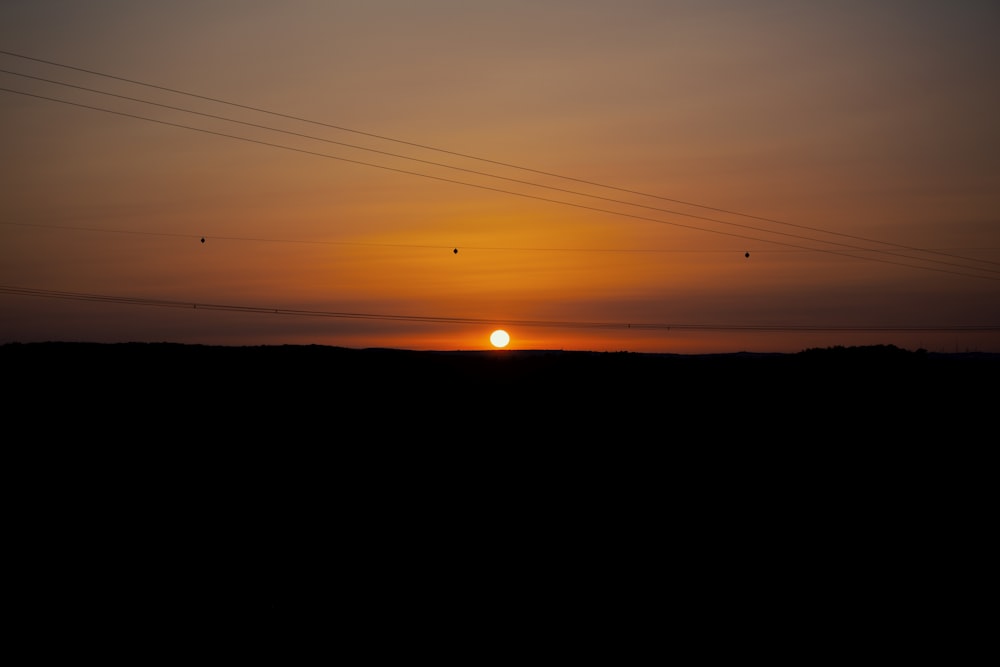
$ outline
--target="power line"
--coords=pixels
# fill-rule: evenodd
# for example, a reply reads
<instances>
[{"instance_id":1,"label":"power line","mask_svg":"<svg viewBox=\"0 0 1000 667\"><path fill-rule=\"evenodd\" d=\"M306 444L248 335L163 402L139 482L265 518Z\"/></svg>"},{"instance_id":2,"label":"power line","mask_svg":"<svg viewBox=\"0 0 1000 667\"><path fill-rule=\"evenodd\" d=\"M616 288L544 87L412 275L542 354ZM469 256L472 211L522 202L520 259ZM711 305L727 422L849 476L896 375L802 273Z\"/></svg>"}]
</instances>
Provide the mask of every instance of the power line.
<instances>
[{"instance_id":1,"label":"power line","mask_svg":"<svg viewBox=\"0 0 1000 667\"><path fill-rule=\"evenodd\" d=\"M999 281L1000 278L916 265L871 257L863 257L826 248L816 248L691 225L577 203L560 200L412 171L319 152L177 123L42 95L0 87L0 91L8 92L69 105L203 133L311 155L464 186L470 187L598 212L695 230L811 251L917 269L933 271L965 277ZM882 250L847 246L851 249L873 251L910 260L930 262L952 266L964 269L1000 273L994 270L965 266L939 260L922 259ZM783 233L759 229L737 223L722 221L688 214L688 216L722 224L823 243L838 245L842 244Z\"/></svg>"},{"instance_id":2,"label":"power line","mask_svg":"<svg viewBox=\"0 0 1000 667\"><path fill-rule=\"evenodd\" d=\"M218 304L39 289L0 285L0 293L32 297L166 308L237 312L258 314L406 322L494 326L498 323L492 319L383 314L358 312L307 310ZM504 326L556 328L681 331L775 332L878 333L983 332L1000 332L1000 325L914 326L828 326L806 325L733 325L682 323L633 323L585 321L534 320L503 320Z\"/></svg>"},{"instance_id":3,"label":"power line","mask_svg":"<svg viewBox=\"0 0 1000 667\"><path fill-rule=\"evenodd\" d=\"M343 241L290 239L267 237L255 237L224 235L211 235L170 232L160 232L49 224L0 221L0 225L14 226L35 229L53 229L57 230L190 239L210 239L214 241L226 241L318 245L427 249L453 251L457 246L424 244L359 242ZM703 248L589 248L526 246L484 246L464 245L458 246L467 251L538 252L592 253L603 254L739 254L747 252L744 248L713 249ZM780 253L804 253L812 250L766 248L752 251L754 255ZM977 248L977 250L1000 251L1000 248ZM863 249L858 252L878 252L877 250Z\"/></svg>"},{"instance_id":4,"label":"power line","mask_svg":"<svg viewBox=\"0 0 1000 667\"><path fill-rule=\"evenodd\" d=\"M369 148L259 124L122 95L1 69L0 73L5 73L112 97L237 124L307 139L374 153L382 155L506 181L635 207L680 216L804 240L824 243L852 250L876 252L918 261L926 261L961 268L969 268L977 270L1000 272L989 269L980 269L938 260L914 257L877 249L859 247L853 245L763 229L757 227L656 207L639 204L622 200L497 175L470 169ZM1000 265L1000 262L948 255L944 253L934 253L969 261ZM927 250L911 248L910 250L918 252L927 252Z\"/></svg>"},{"instance_id":5,"label":"power line","mask_svg":"<svg viewBox=\"0 0 1000 667\"><path fill-rule=\"evenodd\" d=\"M952 254L827 230L705 205L624 188L494 160L327 123L158 85L7 51L0 50L1 54L67 69L233 107L400 144L482 162L617 191L785 226L921 253L950 257L967 261L1000 265L1000 262L957 256ZM712 222L835 245L857 250L878 250L777 232L720 220L603 197L586 193L581 193L433 162L314 137L231 119L222 119L267 129L397 157L520 183L604 200ZM886 252L888 254L917 261L928 261L967 269L993 271L989 269L978 269L941 261L918 258ZM8 71L9 73L118 97L122 96ZM157 103L127 98L132 100L167 107ZM190 113L209 116L200 112L178 109Z\"/></svg>"},{"instance_id":6,"label":"power line","mask_svg":"<svg viewBox=\"0 0 1000 667\"><path fill-rule=\"evenodd\" d=\"M47 229L130 235L192 239L210 239L220 241L230 241L291 244L378 247L428 249L453 251L454 245L411 244L291 239L221 235L199 235L188 233L144 231L136 230L20 222L0 221L0 225L14 226L35 229ZM730 254L746 252L744 248L713 249L701 248L588 248L525 246L491 246L461 245L462 250L530 252L568 252L614 254L674 254L678 253L709 254ZM768 249L753 250L753 254L790 253L812 252L812 250L790 249ZM876 250L862 249L858 252L879 252ZM1000 248L980 248L980 250L1000 250Z\"/></svg>"}]
</instances>

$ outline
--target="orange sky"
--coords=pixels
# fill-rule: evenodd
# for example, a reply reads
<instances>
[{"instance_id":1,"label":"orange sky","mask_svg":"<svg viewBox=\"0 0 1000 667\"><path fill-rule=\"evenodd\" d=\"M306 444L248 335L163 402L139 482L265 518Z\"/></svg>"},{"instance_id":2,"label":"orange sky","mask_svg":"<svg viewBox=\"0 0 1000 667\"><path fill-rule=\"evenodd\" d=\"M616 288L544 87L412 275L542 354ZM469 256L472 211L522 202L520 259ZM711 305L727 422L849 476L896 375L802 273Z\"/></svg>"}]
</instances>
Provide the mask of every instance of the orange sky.
<instances>
[{"instance_id":1,"label":"orange sky","mask_svg":"<svg viewBox=\"0 0 1000 667\"><path fill-rule=\"evenodd\" d=\"M234 345L290 343L447 350L488 348L492 329L508 329L512 348L653 352L789 352L835 345L892 344L912 349L1000 351L1000 51L1000 9L994 2L402 2L292 2L13 2L0 4L0 343L50 340L155 341Z\"/></svg>"}]
</instances>

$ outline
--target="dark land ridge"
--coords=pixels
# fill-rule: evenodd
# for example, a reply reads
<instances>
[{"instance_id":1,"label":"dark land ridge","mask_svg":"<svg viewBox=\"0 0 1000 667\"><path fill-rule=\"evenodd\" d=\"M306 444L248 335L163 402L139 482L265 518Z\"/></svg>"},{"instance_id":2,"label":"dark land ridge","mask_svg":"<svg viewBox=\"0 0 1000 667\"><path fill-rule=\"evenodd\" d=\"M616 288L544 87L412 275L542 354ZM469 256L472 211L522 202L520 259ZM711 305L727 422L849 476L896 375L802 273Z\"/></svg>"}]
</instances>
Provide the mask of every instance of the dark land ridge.
<instances>
[{"instance_id":1,"label":"dark land ridge","mask_svg":"<svg viewBox=\"0 0 1000 667\"><path fill-rule=\"evenodd\" d=\"M1000 354L911 352L890 346L816 349L793 354L740 353L697 355L510 350L434 352L299 345L236 347L158 343L105 344L53 342L0 345L8 476L18 490L14 512L43 546L47 572L64 572L66 559L89 558L86 580L104 586L91 572L115 572L133 562L140 581L165 575L164 585L217 580L228 571L237 600L256 610L254 582L260 571L279 571L305 592L346 556L349 573L377 571L363 586L397 571L418 580L402 563L469 568L470 581L482 582L482 573L547 578L560 571L577 592L596 568L640 591L669 563L705 608L751 582L756 600L784 580L787 595L815 594L821 584L856 603L874 588L905 601L926 594L912 583L937 568L957 578L978 548L992 482ZM153 570L141 554L163 554Z\"/></svg>"},{"instance_id":2,"label":"dark land ridge","mask_svg":"<svg viewBox=\"0 0 1000 667\"><path fill-rule=\"evenodd\" d=\"M996 414L1000 355L989 353L937 353L886 346L815 348L796 353L667 354L546 350L419 351L380 348L358 349L318 345L224 346L159 343L9 342L0 347L0 361L9 407L52 406L84 418L154 419L176 429L170 418L204 425L221 424L258 433L326 424L342 433L345 420L372 439L399 429L438 434L459 432L478 437L522 431L525 438L578 434L590 436L661 438L759 437L797 433L805 440L860 429L853 438L895 437L903 433L949 433L952 438L969 437Z\"/></svg>"}]
</instances>

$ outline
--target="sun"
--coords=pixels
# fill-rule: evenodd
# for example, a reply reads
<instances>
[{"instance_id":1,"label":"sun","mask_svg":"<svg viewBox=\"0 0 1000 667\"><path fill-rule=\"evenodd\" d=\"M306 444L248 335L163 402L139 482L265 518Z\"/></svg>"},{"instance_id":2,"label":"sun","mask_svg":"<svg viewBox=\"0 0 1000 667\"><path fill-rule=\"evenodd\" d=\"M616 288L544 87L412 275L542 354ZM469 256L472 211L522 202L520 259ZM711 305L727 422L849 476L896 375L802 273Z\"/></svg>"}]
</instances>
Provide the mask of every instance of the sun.
<instances>
[{"instance_id":1,"label":"sun","mask_svg":"<svg viewBox=\"0 0 1000 667\"><path fill-rule=\"evenodd\" d=\"M490 336L490 341L495 348L502 348L508 345L510 338L509 334L505 330L499 329L492 332Z\"/></svg>"}]
</instances>

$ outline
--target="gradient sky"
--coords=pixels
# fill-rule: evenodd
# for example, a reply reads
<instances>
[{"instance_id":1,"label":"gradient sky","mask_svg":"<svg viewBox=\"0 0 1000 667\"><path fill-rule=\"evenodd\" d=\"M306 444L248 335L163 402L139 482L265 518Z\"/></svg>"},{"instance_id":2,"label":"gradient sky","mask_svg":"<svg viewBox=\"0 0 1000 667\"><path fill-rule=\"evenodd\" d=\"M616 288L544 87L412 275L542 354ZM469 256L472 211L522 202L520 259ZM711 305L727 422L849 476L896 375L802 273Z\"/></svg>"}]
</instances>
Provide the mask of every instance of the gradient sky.
<instances>
[{"instance_id":1,"label":"gradient sky","mask_svg":"<svg viewBox=\"0 0 1000 667\"><path fill-rule=\"evenodd\" d=\"M813 347L883 344L934 351L1000 351L1000 4L994 1L492 1L173 1L169 2L4 0L0 10L0 341L164 341L224 345L311 344L427 350L486 349L495 327L511 332L511 348L649 352L794 352Z\"/></svg>"}]
</instances>

